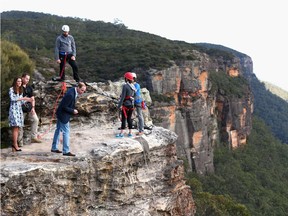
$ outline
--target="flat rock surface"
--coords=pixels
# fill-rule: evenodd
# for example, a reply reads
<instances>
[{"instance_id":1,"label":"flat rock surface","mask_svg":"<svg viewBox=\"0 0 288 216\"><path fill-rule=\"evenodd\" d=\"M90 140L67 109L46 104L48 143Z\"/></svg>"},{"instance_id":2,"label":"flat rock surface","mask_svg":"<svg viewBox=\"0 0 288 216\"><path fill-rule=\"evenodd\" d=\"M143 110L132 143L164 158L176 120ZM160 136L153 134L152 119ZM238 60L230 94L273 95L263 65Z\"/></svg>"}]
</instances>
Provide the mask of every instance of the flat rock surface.
<instances>
[{"instance_id":1,"label":"flat rock surface","mask_svg":"<svg viewBox=\"0 0 288 216\"><path fill-rule=\"evenodd\" d=\"M103 148L103 143L109 142L113 142L120 143L124 141L131 141L136 138L136 134L137 130L133 129L133 133L134 137L130 138L127 137L128 130L125 131L125 138L115 138L116 134L119 133L118 126L114 125L107 126L103 127L99 127L91 125L70 125L70 151L78 156L83 156L88 154L93 149ZM40 134L42 143L33 143L25 145L21 147L22 151L20 152L12 152L12 149L10 148L1 149L1 163L3 163L3 157L6 161L10 156L13 161L17 156L40 155L68 157L58 153L52 153L51 148L56 124L53 125L38 129ZM62 150L62 134L60 134L60 139L59 150Z\"/></svg>"}]
</instances>

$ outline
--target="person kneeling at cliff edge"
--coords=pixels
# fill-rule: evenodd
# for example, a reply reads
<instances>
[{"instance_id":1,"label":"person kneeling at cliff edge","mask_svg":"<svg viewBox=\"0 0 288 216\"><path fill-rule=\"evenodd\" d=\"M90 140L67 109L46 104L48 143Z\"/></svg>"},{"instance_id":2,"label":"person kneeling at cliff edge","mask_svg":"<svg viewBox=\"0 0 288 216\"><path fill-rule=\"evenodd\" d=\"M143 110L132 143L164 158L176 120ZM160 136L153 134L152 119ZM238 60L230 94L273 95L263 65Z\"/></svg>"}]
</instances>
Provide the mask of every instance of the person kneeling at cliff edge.
<instances>
[{"instance_id":1,"label":"person kneeling at cliff edge","mask_svg":"<svg viewBox=\"0 0 288 216\"><path fill-rule=\"evenodd\" d=\"M56 114L57 118L57 122L55 131L52 145L51 152L58 153L62 153L58 148L60 133L61 131L63 134L63 154L65 156L76 156L70 152L70 144L69 140L70 132L70 127L69 122L72 115L77 115L79 110L75 109L75 104L77 96L83 94L86 90L86 86L83 82L79 82L78 86L69 89L64 96L57 109Z\"/></svg>"}]
</instances>

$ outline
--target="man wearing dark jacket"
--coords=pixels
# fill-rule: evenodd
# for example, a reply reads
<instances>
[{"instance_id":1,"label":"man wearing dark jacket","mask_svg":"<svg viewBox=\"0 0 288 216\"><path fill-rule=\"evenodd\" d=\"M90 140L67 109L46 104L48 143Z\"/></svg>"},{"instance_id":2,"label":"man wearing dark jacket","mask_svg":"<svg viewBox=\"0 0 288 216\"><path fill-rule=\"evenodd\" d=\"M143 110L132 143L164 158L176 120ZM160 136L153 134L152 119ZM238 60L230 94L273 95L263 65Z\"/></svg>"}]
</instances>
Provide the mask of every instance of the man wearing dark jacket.
<instances>
[{"instance_id":1,"label":"man wearing dark jacket","mask_svg":"<svg viewBox=\"0 0 288 216\"><path fill-rule=\"evenodd\" d=\"M76 156L70 152L70 140L69 142L70 134L70 126L69 122L72 115L77 115L79 110L75 109L75 105L77 96L83 94L86 90L86 86L83 82L79 82L78 86L69 89L64 96L61 101L56 112L57 119L57 123L55 131L52 145L51 152L58 153L62 153L58 148L60 133L61 131L63 134L63 151L63 155L68 156Z\"/></svg>"}]
</instances>

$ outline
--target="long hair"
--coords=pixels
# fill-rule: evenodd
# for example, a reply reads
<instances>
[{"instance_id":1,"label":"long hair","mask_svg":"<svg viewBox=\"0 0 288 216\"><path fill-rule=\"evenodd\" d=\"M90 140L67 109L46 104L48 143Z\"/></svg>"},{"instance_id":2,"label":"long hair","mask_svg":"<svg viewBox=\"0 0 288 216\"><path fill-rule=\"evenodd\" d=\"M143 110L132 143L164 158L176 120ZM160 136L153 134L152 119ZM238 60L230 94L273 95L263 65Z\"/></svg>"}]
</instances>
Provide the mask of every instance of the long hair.
<instances>
[{"instance_id":1,"label":"long hair","mask_svg":"<svg viewBox=\"0 0 288 216\"><path fill-rule=\"evenodd\" d=\"M13 90L15 94L22 94L23 91L22 86L18 87L17 86L17 80L20 79L22 81L21 77L18 77L14 78L11 88L12 86L13 88Z\"/></svg>"}]
</instances>

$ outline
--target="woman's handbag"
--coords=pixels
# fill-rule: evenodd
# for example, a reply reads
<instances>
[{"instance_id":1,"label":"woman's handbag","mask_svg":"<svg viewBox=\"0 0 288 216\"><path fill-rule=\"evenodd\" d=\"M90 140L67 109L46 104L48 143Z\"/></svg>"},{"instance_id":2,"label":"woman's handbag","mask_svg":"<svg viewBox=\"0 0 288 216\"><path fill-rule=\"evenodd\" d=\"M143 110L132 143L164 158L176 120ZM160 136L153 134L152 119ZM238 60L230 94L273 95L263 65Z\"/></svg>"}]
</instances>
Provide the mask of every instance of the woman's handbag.
<instances>
[{"instance_id":1,"label":"woman's handbag","mask_svg":"<svg viewBox=\"0 0 288 216\"><path fill-rule=\"evenodd\" d=\"M22 108L23 112L27 113L31 112L32 108L32 103L31 102L27 102L22 104Z\"/></svg>"}]
</instances>

